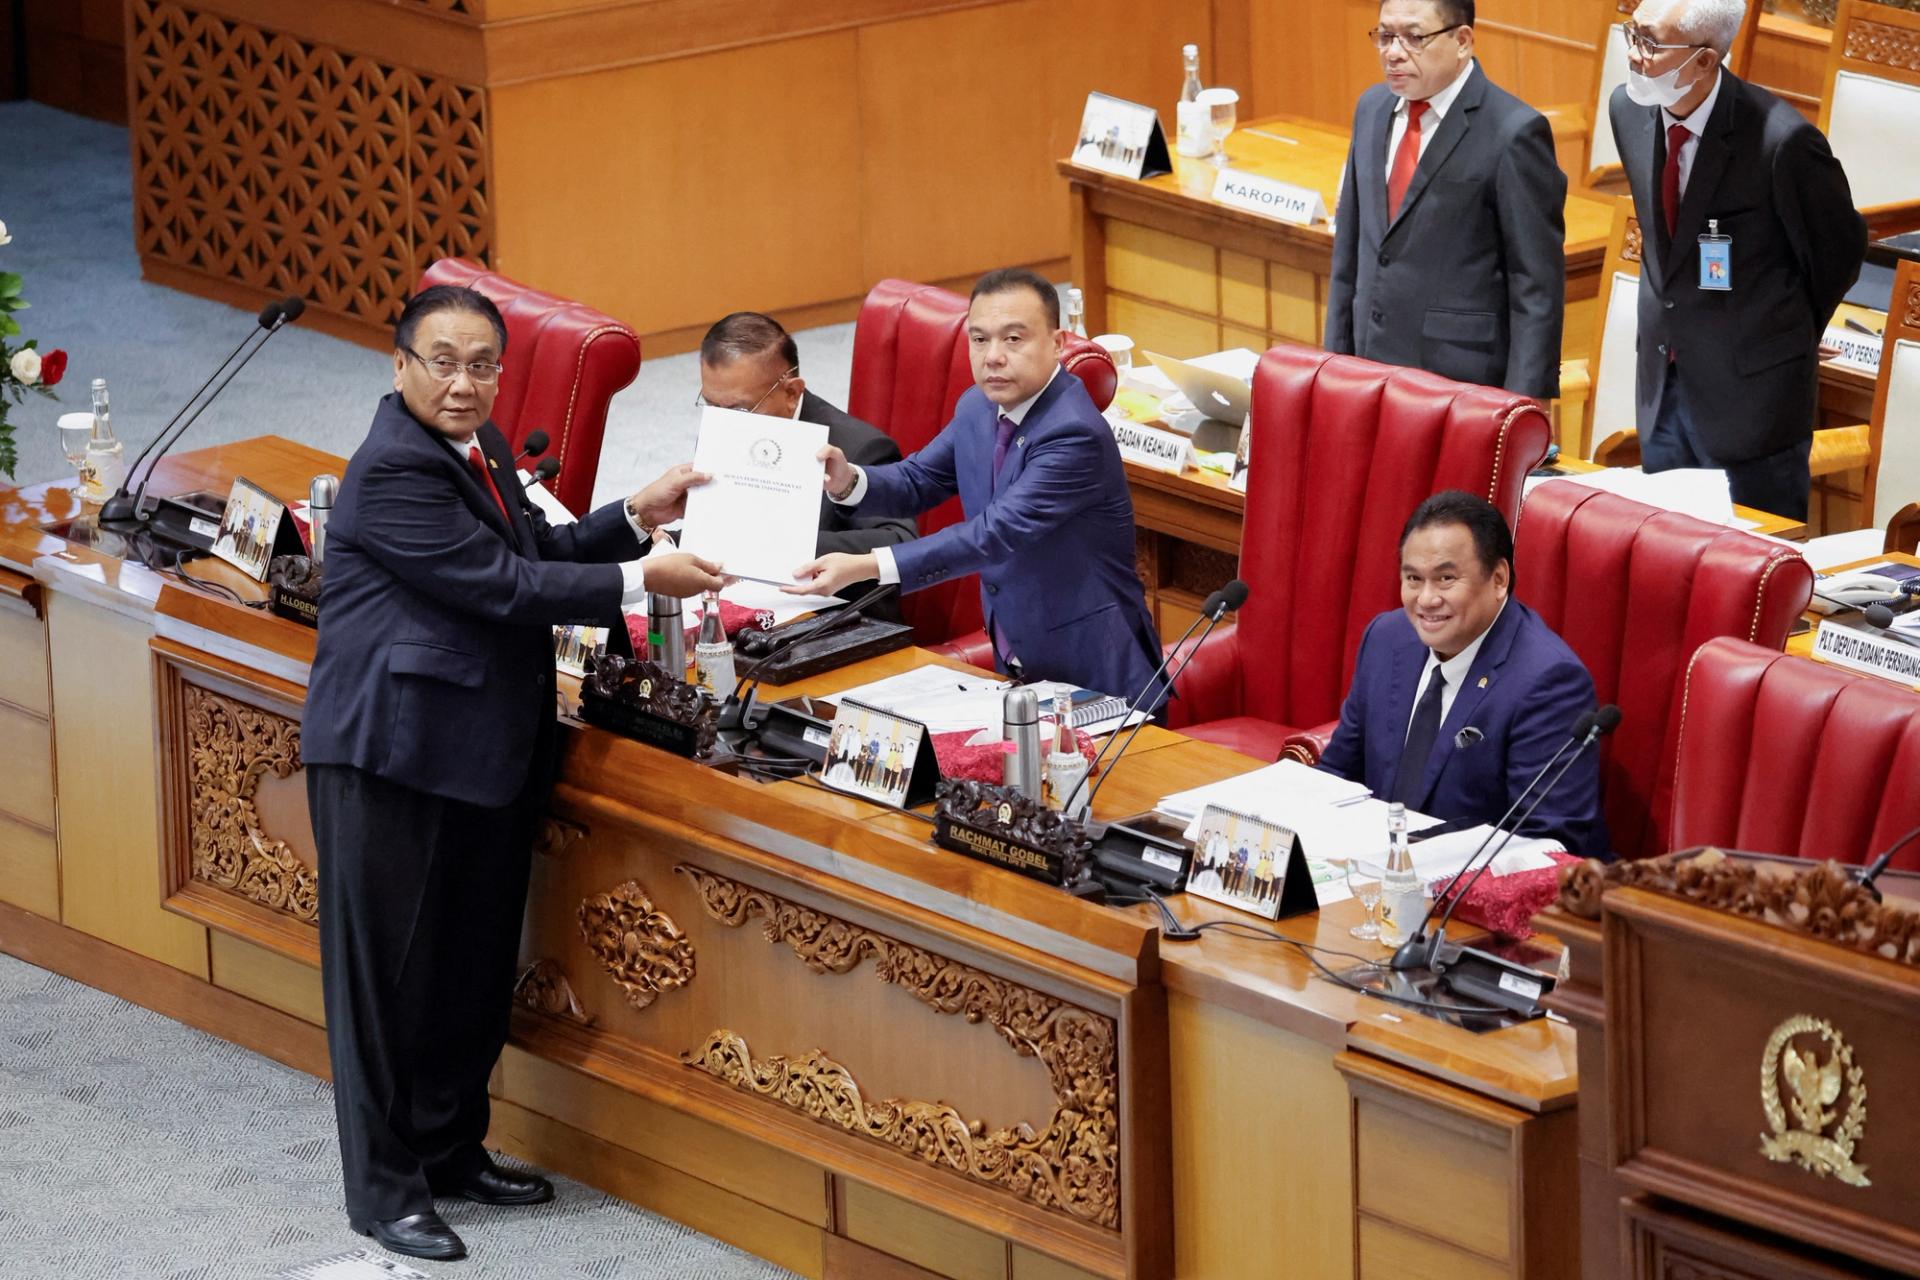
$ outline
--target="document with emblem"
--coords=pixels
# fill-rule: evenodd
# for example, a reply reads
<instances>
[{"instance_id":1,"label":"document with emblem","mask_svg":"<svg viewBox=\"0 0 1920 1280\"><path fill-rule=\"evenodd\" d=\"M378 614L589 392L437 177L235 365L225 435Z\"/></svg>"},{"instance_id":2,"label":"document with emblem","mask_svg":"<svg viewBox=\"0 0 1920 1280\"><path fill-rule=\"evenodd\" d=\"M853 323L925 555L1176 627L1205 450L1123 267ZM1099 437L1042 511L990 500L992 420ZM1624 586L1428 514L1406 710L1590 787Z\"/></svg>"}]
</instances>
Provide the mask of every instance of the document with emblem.
<instances>
[{"instance_id":1,"label":"document with emblem","mask_svg":"<svg viewBox=\"0 0 1920 1280\"><path fill-rule=\"evenodd\" d=\"M688 492L680 548L720 564L728 576L783 585L794 583L794 570L815 557L825 466L815 457L827 442L827 426L707 406L703 412L692 465L712 477L711 482Z\"/></svg>"}]
</instances>

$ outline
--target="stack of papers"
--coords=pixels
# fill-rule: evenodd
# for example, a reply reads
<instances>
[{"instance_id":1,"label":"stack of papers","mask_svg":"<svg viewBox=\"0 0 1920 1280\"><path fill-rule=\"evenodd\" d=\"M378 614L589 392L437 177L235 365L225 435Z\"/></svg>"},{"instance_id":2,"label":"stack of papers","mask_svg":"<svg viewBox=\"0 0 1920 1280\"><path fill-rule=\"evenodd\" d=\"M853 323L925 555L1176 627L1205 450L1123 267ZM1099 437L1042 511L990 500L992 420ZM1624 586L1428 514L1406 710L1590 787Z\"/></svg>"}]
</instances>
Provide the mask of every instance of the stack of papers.
<instances>
[{"instance_id":1,"label":"stack of papers","mask_svg":"<svg viewBox=\"0 0 1920 1280\"><path fill-rule=\"evenodd\" d=\"M1618 494L1650 506L1678 512L1712 523L1740 529L1754 529L1755 523L1735 516L1726 473L1722 470L1686 468L1650 474L1636 468L1609 468L1589 473L1574 473L1563 476L1531 477L1524 483L1527 493L1541 483L1561 479Z\"/></svg>"},{"instance_id":2,"label":"stack of papers","mask_svg":"<svg viewBox=\"0 0 1920 1280\"><path fill-rule=\"evenodd\" d=\"M984 729L1001 730L1004 722L1004 695L1015 686L1013 681L968 675L942 666L929 665L826 696L834 702L851 699L864 705L923 723L933 733ZM1076 686L1037 681L1029 686L1039 698L1042 720L1050 720L1053 700L1059 692L1077 693ZM1142 722L1146 714L1137 711L1123 723L1119 716L1078 726L1092 736Z\"/></svg>"}]
</instances>

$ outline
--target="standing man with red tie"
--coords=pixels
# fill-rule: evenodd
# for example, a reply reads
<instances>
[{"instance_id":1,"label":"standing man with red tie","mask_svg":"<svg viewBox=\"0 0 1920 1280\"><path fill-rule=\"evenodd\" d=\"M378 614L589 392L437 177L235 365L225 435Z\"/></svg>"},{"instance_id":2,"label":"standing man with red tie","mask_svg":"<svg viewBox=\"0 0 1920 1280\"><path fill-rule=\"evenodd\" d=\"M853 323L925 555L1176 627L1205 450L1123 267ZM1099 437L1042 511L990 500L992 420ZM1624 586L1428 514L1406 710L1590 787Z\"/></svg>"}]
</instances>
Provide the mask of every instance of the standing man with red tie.
<instances>
[{"instance_id":1,"label":"standing man with red tie","mask_svg":"<svg viewBox=\"0 0 1920 1280\"><path fill-rule=\"evenodd\" d=\"M1809 460L1818 394L1818 346L1828 320L1858 275L1868 236L1845 177L1824 136L1791 106L1730 74L1721 64L1745 17L1746 0L1646 0L1620 30L1628 45L1630 77L1610 100L1610 119L1643 233L1638 315L1637 422L1645 471L1702 466L1726 471L1734 502L1795 519L1806 519L1810 486Z\"/></svg>"},{"instance_id":2,"label":"standing man with red tie","mask_svg":"<svg viewBox=\"0 0 1920 1280\"><path fill-rule=\"evenodd\" d=\"M1379 51L1386 83L1372 87L1359 100L1336 219L1324 347L1331 351L1425 369L1467 383L1498 387L1543 400L1557 396L1565 292L1564 221L1566 179L1556 163L1550 128L1541 114L1491 83L1474 59L1474 0L1384 0L1369 38Z\"/></svg>"}]
</instances>

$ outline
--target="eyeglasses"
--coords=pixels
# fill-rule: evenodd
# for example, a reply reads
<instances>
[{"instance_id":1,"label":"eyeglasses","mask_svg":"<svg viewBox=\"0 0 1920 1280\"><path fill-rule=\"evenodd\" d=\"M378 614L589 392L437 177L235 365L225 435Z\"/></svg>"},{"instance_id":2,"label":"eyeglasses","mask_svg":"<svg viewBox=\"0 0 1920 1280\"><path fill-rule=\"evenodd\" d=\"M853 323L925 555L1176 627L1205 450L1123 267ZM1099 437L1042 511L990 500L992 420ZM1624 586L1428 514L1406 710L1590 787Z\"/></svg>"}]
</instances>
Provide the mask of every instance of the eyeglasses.
<instances>
[{"instance_id":1,"label":"eyeglasses","mask_svg":"<svg viewBox=\"0 0 1920 1280\"><path fill-rule=\"evenodd\" d=\"M1400 33L1376 27L1367 32L1368 38L1379 51L1384 53L1396 43L1411 56L1417 56L1437 37L1466 25L1457 23L1446 26L1429 33Z\"/></svg>"},{"instance_id":2,"label":"eyeglasses","mask_svg":"<svg viewBox=\"0 0 1920 1280\"><path fill-rule=\"evenodd\" d=\"M1709 46L1694 44L1664 44L1656 42L1635 22L1630 20L1619 23L1617 27L1629 49L1649 58L1660 52L1685 49L1695 50Z\"/></svg>"},{"instance_id":3,"label":"eyeglasses","mask_svg":"<svg viewBox=\"0 0 1920 1280\"><path fill-rule=\"evenodd\" d=\"M737 405L716 405L705 397L703 392L697 393L694 399L694 406L698 408L715 407L748 413L756 413L775 392L798 374L798 365L791 367L778 378L759 399L749 407L743 408Z\"/></svg>"},{"instance_id":4,"label":"eyeglasses","mask_svg":"<svg viewBox=\"0 0 1920 1280\"><path fill-rule=\"evenodd\" d=\"M466 363L442 357L427 359L408 348L400 348L405 354L420 362L437 381L452 382L463 370L475 384L486 385L494 383L503 370L503 364L488 362L478 362Z\"/></svg>"}]
</instances>

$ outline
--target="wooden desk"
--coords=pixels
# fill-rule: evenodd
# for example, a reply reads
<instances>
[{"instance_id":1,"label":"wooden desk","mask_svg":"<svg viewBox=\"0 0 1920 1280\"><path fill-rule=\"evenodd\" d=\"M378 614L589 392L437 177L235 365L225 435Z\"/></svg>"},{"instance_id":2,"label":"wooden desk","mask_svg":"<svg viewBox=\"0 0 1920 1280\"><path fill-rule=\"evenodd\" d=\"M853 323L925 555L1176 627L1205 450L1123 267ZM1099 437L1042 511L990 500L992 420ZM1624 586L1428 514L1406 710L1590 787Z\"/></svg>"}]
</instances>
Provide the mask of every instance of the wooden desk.
<instances>
[{"instance_id":1,"label":"wooden desk","mask_svg":"<svg viewBox=\"0 0 1920 1280\"><path fill-rule=\"evenodd\" d=\"M1920 558L1907 553L1893 552L1832 566L1814 565L1818 573L1838 573L1857 570L1869 565L1892 563L1920 567ZM1815 634L1823 616L1810 610L1803 616L1810 625L1808 630L1789 637L1786 646L1786 652L1804 657L1812 657Z\"/></svg>"},{"instance_id":2,"label":"wooden desk","mask_svg":"<svg viewBox=\"0 0 1920 1280\"><path fill-rule=\"evenodd\" d=\"M1800 541L1806 539L1808 528L1805 522L1736 504L1733 508L1735 518L1749 523L1753 527L1748 531L1792 541ZM1591 474L1606 469L1596 463L1578 458L1562 457L1554 465L1559 472L1570 475Z\"/></svg>"},{"instance_id":3,"label":"wooden desk","mask_svg":"<svg viewBox=\"0 0 1920 1280\"><path fill-rule=\"evenodd\" d=\"M901 1275L900 1261L959 1280L1272 1276L1278 1256L1296 1276L1570 1275L1572 1236L1560 1226L1572 1187L1574 1073L1566 1028L1544 1022L1479 1037L1366 999L1324 980L1296 946L1210 932L1192 944L1163 943L1152 914L1102 907L929 845L926 822L795 781L763 786L579 725L566 725L564 770L535 860L513 1037L496 1076L493 1142L812 1276ZM316 879L297 744L314 633L43 534L33 526L74 506L61 485L0 495L0 701L34 701L16 672L49 671L37 725L55 743L63 803L37 842L0 842L0 947L316 1073L326 1071L315 945ZM1142 810L1166 791L1256 768L1258 761L1153 728L1097 797L1102 817ZM163 469L161 488L222 487L236 470L289 496L340 461L271 439L181 456ZM1345 903L1276 930L1297 943L1357 954ZM908 652L777 691L822 693L935 658ZM1251 920L1210 904L1180 900L1183 918Z\"/></svg>"},{"instance_id":4,"label":"wooden desk","mask_svg":"<svg viewBox=\"0 0 1920 1280\"><path fill-rule=\"evenodd\" d=\"M1184 358L1241 345L1261 352L1280 342L1322 343L1333 237L1328 223L1305 229L1214 202L1210 193L1216 170L1209 162L1176 157L1175 173L1142 181L1115 177L1064 160L1057 165L1071 196L1072 278L1085 289L1089 333L1120 332L1133 337L1140 348ZM1231 167L1319 190L1329 210L1336 207L1349 141L1346 131L1286 115L1247 122L1227 140ZM1601 267L1612 219L1610 204L1572 193L1567 200L1567 315L1563 352L1583 355L1589 348Z\"/></svg>"}]
</instances>

